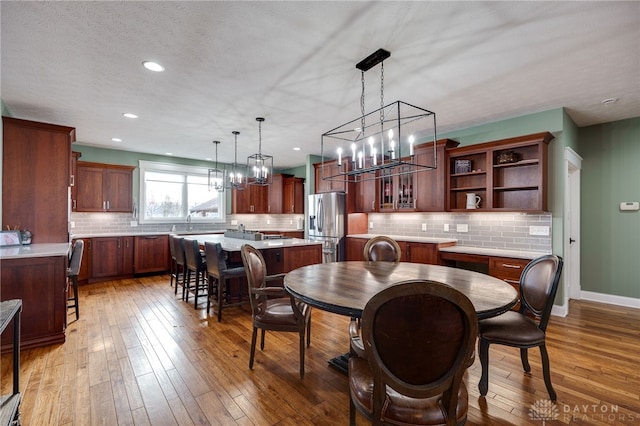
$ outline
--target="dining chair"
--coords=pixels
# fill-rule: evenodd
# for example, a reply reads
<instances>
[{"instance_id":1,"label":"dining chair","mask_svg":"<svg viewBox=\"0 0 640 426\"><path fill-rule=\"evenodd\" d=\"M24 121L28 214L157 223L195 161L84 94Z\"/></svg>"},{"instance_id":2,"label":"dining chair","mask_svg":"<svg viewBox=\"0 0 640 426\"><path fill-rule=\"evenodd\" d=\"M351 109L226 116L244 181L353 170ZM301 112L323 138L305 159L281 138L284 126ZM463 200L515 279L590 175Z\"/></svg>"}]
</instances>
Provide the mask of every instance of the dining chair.
<instances>
[{"instance_id":1,"label":"dining chair","mask_svg":"<svg viewBox=\"0 0 640 426\"><path fill-rule=\"evenodd\" d=\"M306 346L310 346L311 318L311 307L305 303L297 300L282 287L271 287L267 286L268 281L280 280L285 274L280 274L268 276L265 261L261 253L257 249L245 243L241 248L241 254L247 278L253 322L253 329L249 367L253 369L258 328L261 330L261 338L260 349L264 351L265 334L266 330L274 331L295 332L299 333L300 371L300 378L304 377L305 334L306 336Z\"/></svg>"},{"instance_id":2,"label":"dining chair","mask_svg":"<svg viewBox=\"0 0 640 426\"><path fill-rule=\"evenodd\" d=\"M392 238L385 236L375 236L367 241L364 248L364 259L367 261L379 261L400 262L401 256L401 250L399 244Z\"/></svg>"},{"instance_id":3,"label":"dining chair","mask_svg":"<svg viewBox=\"0 0 640 426\"><path fill-rule=\"evenodd\" d=\"M468 409L468 395L463 376L473 356L477 329L477 317L474 306L464 294L446 284L425 280L410 280L391 285L373 296L366 304L362 314L361 335L356 332L352 337L358 340L362 339L363 347L359 345L352 346L348 364L350 396L350 424L355 425L356 409L374 424L453 425L465 423Z\"/></svg>"},{"instance_id":4,"label":"dining chair","mask_svg":"<svg viewBox=\"0 0 640 426\"><path fill-rule=\"evenodd\" d=\"M73 297L67 297L67 309L71 308L75 308L76 321L79 319L79 306L78 283L78 276L80 271L84 248L84 241L80 239L75 241L72 252L67 271L67 296L68 294L69 281L73 289ZM73 302L70 305L69 302Z\"/></svg>"},{"instance_id":5,"label":"dining chair","mask_svg":"<svg viewBox=\"0 0 640 426\"><path fill-rule=\"evenodd\" d=\"M170 244L174 245L174 250L176 262L176 279L174 289L174 294L177 295L178 293L178 286L182 286L182 292L181 296L184 301L185 294L185 283L187 271L186 265L185 242L184 238L177 236L172 235L168 238L170 238Z\"/></svg>"},{"instance_id":6,"label":"dining chair","mask_svg":"<svg viewBox=\"0 0 640 426\"><path fill-rule=\"evenodd\" d=\"M532 260L522 272L519 283L520 307L518 311L509 311L496 317L486 319L479 321L479 333L478 348L482 369L481 378L478 386L481 396L487 395L488 387L489 345L497 344L519 348L524 371L528 374L531 370L528 360L528 348L540 347L544 381L551 400L556 402L557 396L551 384L549 359L545 343L546 331L564 262L561 257L556 255L545 255Z\"/></svg>"},{"instance_id":7,"label":"dining chair","mask_svg":"<svg viewBox=\"0 0 640 426\"><path fill-rule=\"evenodd\" d=\"M206 275L207 267L206 260L200 250L198 241L194 239L184 239L186 267L185 281L183 287L183 298L188 304L189 300L189 293L193 291L194 295L194 309L197 309L198 301L199 297L207 297L207 292Z\"/></svg>"},{"instance_id":8,"label":"dining chair","mask_svg":"<svg viewBox=\"0 0 640 426\"><path fill-rule=\"evenodd\" d=\"M207 270L208 295L207 306L207 314L209 313L211 304L211 298L215 297L217 304L217 319L220 323L222 316L222 312L223 306L232 306L241 304L242 300L233 304L229 303L230 289L229 280L246 276L244 266L232 268L227 267L225 252L224 252L220 243L205 242L205 251Z\"/></svg>"}]
</instances>

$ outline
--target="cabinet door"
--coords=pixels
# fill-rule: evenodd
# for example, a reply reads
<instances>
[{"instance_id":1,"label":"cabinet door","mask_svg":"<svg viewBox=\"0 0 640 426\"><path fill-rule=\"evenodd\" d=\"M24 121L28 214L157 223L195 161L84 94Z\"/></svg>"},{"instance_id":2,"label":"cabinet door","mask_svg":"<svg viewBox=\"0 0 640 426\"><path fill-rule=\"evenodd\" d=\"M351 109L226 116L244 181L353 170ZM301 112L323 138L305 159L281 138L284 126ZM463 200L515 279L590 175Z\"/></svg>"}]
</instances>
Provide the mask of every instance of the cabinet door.
<instances>
[{"instance_id":1,"label":"cabinet door","mask_svg":"<svg viewBox=\"0 0 640 426\"><path fill-rule=\"evenodd\" d=\"M250 196L251 200L251 213L269 213L269 186L255 185L249 185Z\"/></svg>"},{"instance_id":2,"label":"cabinet door","mask_svg":"<svg viewBox=\"0 0 640 426\"><path fill-rule=\"evenodd\" d=\"M346 243L346 259L349 261L360 261L364 260L364 248L368 239L362 238L347 238Z\"/></svg>"},{"instance_id":3,"label":"cabinet door","mask_svg":"<svg viewBox=\"0 0 640 426\"><path fill-rule=\"evenodd\" d=\"M355 198L355 212L361 213L376 212L376 207L377 179L371 179L369 180L361 180L355 184L356 197Z\"/></svg>"},{"instance_id":4,"label":"cabinet door","mask_svg":"<svg viewBox=\"0 0 640 426\"><path fill-rule=\"evenodd\" d=\"M272 184L268 186L268 203L267 212L273 214L277 214L284 213L283 197L284 195L284 179L283 175L278 174L273 176Z\"/></svg>"},{"instance_id":5,"label":"cabinet door","mask_svg":"<svg viewBox=\"0 0 640 426\"><path fill-rule=\"evenodd\" d=\"M122 246L122 253L121 268L120 273L123 275L132 275L134 272L134 237L122 237L121 248Z\"/></svg>"},{"instance_id":6,"label":"cabinet door","mask_svg":"<svg viewBox=\"0 0 640 426\"><path fill-rule=\"evenodd\" d=\"M304 180L300 178L290 177L284 179L283 188L283 213L293 213L300 214L304 213Z\"/></svg>"},{"instance_id":7,"label":"cabinet door","mask_svg":"<svg viewBox=\"0 0 640 426\"><path fill-rule=\"evenodd\" d=\"M236 214L245 213L251 213L251 207L250 188L240 190L238 189L232 189L232 213Z\"/></svg>"},{"instance_id":8,"label":"cabinet door","mask_svg":"<svg viewBox=\"0 0 640 426\"><path fill-rule=\"evenodd\" d=\"M92 239L92 250L90 250L91 256L92 278L100 278L111 277L121 275L122 267L122 256L123 252L122 245L122 237L101 237Z\"/></svg>"},{"instance_id":9,"label":"cabinet door","mask_svg":"<svg viewBox=\"0 0 640 426\"><path fill-rule=\"evenodd\" d=\"M434 170L426 170L416 173L415 184L415 203L417 211L445 211L446 161L446 149L456 147L459 143L449 139L443 139L436 142L436 156L437 168ZM420 164L434 164L434 150L432 144L416 146L416 161Z\"/></svg>"},{"instance_id":10,"label":"cabinet door","mask_svg":"<svg viewBox=\"0 0 640 426\"><path fill-rule=\"evenodd\" d=\"M289 272L297 268L309 265L322 263L322 245L318 244L317 245L313 245L294 247L288 247L284 249L285 253L284 257L285 263L284 268L284 272Z\"/></svg>"},{"instance_id":11,"label":"cabinet door","mask_svg":"<svg viewBox=\"0 0 640 426\"><path fill-rule=\"evenodd\" d=\"M106 210L112 212L133 212L132 187L132 171L116 169L105 168L103 178L103 197L106 204Z\"/></svg>"},{"instance_id":12,"label":"cabinet door","mask_svg":"<svg viewBox=\"0 0 640 426\"><path fill-rule=\"evenodd\" d=\"M72 152L71 163L71 178L70 182L71 186L71 206L73 211L76 211L77 205L77 188L76 184L77 172L77 162L82 153L79 152Z\"/></svg>"},{"instance_id":13,"label":"cabinet door","mask_svg":"<svg viewBox=\"0 0 640 426\"><path fill-rule=\"evenodd\" d=\"M104 211L103 196L102 192L103 184L103 168L95 166L86 166L79 163L77 166L77 179L76 197L77 195L76 211L83 212L100 212Z\"/></svg>"},{"instance_id":14,"label":"cabinet door","mask_svg":"<svg viewBox=\"0 0 640 426\"><path fill-rule=\"evenodd\" d=\"M406 245L406 260L413 263L434 264L438 264L438 250L436 244L423 243L407 242Z\"/></svg>"},{"instance_id":15,"label":"cabinet door","mask_svg":"<svg viewBox=\"0 0 640 426\"><path fill-rule=\"evenodd\" d=\"M136 236L134 246L134 273L138 274L143 273L156 272L160 272L168 270L168 236L164 235L155 235L153 236Z\"/></svg>"}]
</instances>

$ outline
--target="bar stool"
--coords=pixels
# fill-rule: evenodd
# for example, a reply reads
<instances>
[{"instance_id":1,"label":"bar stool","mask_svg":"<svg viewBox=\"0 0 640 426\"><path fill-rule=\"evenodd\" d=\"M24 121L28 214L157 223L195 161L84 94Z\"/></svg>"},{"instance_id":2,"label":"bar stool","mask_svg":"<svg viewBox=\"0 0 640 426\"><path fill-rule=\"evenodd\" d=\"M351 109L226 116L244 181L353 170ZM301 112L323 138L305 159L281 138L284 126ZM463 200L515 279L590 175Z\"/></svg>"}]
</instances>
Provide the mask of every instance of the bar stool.
<instances>
[{"instance_id":1,"label":"bar stool","mask_svg":"<svg viewBox=\"0 0 640 426\"><path fill-rule=\"evenodd\" d=\"M230 294L229 279L236 278L245 277L246 275L244 267L227 268L225 254L220 243L205 242L205 254L207 261L208 288L207 313L209 314L211 298L215 293L217 304L217 318L219 323L221 320L223 306L236 306L242 304L242 299L237 303L229 304L229 292ZM216 283L215 288L218 291L214 291L214 282Z\"/></svg>"},{"instance_id":2,"label":"bar stool","mask_svg":"<svg viewBox=\"0 0 640 426\"><path fill-rule=\"evenodd\" d=\"M194 309L197 309L198 298L208 296L206 280L207 263L200 250L198 241L194 239L184 239L186 266L186 275L183 287L183 298L188 304L189 300L189 292L194 291ZM192 281L192 272L194 274L194 278ZM201 290L204 294L199 294Z\"/></svg>"},{"instance_id":3,"label":"bar stool","mask_svg":"<svg viewBox=\"0 0 640 426\"><path fill-rule=\"evenodd\" d=\"M76 240L75 244L74 244L67 272L67 296L68 294L69 280L73 288L73 297L67 297L67 309L71 308L75 308L76 320L80 319L79 318L78 282L78 277L80 270L84 247L84 240ZM69 302L73 302L70 305Z\"/></svg>"},{"instance_id":4,"label":"bar stool","mask_svg":"<svg viewBox=\"0 0 640 426\"><path fill-rule=\"evenodd\" d=\"M184 238L170 234L169 238L170 246L172 250L172 262L175 262L175 268L173 272L172 279L175 278L174 294L177 295L179 285L183 287L182 297L184 300L184 292L186 269L186 262L185 251Z\"/></svg>"}]
</instances>

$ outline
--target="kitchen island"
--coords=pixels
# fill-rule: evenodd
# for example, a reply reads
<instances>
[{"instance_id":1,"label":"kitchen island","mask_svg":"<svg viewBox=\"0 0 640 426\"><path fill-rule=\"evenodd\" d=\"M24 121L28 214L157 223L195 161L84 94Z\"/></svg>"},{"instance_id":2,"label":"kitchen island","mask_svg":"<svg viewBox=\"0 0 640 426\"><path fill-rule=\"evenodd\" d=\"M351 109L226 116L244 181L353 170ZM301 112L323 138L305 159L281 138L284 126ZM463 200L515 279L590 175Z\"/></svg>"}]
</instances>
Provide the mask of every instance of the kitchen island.
<instances>
[{"instance_id":1,"label":"kitchen island","mask_svg":"<svg viewBox=\"0 0 640 426\"><path fill-rule=\"evenodd\" d=\"M229 253L230 261L235 263L242 262L240 254L240 251L243 244L248 244L261 251L267 265L267 269L269 274L285 273L300 267L322 262L322 243L303 239L293 238L254 241L240 238L232 238L219 234L202 234L198 235L180 235L186 239L196 239L202 246L205 242L220 243L223 250Z\"/></svg>"},{"instance_id":2,"label":"kitchen island","mask_svg":"<svg viewBox=\"0 0 640 426\"><path fill-rule=\"evenodd\" d=\"M70 247L70 243L46 243L20 246L0 247L0 279L1 285L0 300L21 299L23 306L22 315L21 348L25 349L65 342L67 290L66 272ZM11 350L13 333L9 328L2 336L2 352Z\"/></svg>"}]
</instances>

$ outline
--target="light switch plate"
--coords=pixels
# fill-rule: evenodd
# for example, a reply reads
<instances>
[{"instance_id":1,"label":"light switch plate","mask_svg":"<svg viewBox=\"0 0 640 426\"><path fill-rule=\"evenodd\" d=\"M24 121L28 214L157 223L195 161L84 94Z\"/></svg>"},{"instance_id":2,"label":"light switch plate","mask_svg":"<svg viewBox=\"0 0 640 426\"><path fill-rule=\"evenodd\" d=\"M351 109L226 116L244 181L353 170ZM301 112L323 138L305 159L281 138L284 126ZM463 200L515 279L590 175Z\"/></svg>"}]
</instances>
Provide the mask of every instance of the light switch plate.
<instances>
[{"instance_id":1,"label":"light switch plate","mask_svg":"<svg viewBox=\"0 0 640 426\"><path fill-rule=\"evenodd\" d=\"M369 222L369 228L372 229L373 229L374 225L374 224L373 222Z\"/></svg>"},{"instance_id":2,"label":"light switch plate","mask_svg":"<svg viewBox=\"0 0 640 426\"><path fill-rule=\"evenodd\" d=\"M421 226L421 230L423 231L427 231L427 225L426 223L422 223Z\"/></svg>"},{"instance_id":3,"label":"light switch plate","mask_svg":"<svg viewBox=\"0 0 640 426\"><path fill-rule=\"evenodd\" d=\"M550 231L548 226L529 226L529 235L536 236L549 236Z\"/></svg>"},{"instance_id":4,"label":"light switch plate","mask_svg":"<svg viewBox=\"0 0 640 426\"><path fill-rule=\"evenodd\" d=\"M449 224L444 224L444 232L449 232L450 230Z\"/></svg>"},{"instance_id":5,"label":"light switch plate","mask_svg":"<svg viewBox=\"0 0 640 426\"><path fill-rule=\"evenodd\" d=\"M457 224L456 227L456 231L461 233L465 233L468 232L468 224Z\"/></svg>"},{"instance_id":6,"label":"light switch plate","mask_svg":"<svg viewBox=\"0 0 640 426\"><path fill-rule=\"evenodd\" d=\"M70 228L75 228L75 222L71 221L70 224Z\"/></svg>"},{"instance_id":7,"label":"light switch plate","mask_svg":"<svg viewBox=\"0 0 640 426\"><path fill-rule=\"evenodd\" d=\"M231 220L231 225L237 225L238 223L238 221L236 220Z\"/></svg>"}]
</instances>

